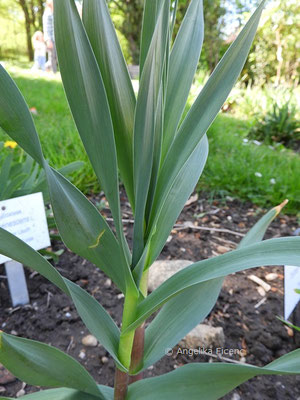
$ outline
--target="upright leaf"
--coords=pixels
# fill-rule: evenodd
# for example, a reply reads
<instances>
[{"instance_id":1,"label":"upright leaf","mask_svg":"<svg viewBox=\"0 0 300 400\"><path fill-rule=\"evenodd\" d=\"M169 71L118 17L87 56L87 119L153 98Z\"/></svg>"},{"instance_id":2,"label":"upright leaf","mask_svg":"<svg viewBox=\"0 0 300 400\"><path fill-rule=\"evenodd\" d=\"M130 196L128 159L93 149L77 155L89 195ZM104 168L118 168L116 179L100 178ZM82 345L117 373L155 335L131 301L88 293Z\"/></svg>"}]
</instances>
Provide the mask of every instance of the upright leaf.
<instances>
[{"instance_id":1,"label":"upright leaf","mask_svg":"<svg viewBox=\"0 0 300 400\"><path fill-rule=\"evenodd\" d=\"M43 156L39 140L35 128L32 117L27 107L24 99L16 85L4 69L0 63L0 127L22 147L33 158L41 165L43 162Z\"/></svg>"},{"instance_id":2,"label":"upright leaf","mask_svg":"<svg viewBox=\"0 0 300 400\"><path fill-rule=\"evenodd\" d=\"M152 170L156 122L156 114L158 103L159 93L162 83L162 79L166 50L169 26L169 0L164 0L164 4L160 11L154 33L144 66L142 75L140 85L136 108L134 132L134 170L135 192L135 214L134 237L133 260L133 266L137 262L142 253L144 245L144 239L145 211Z\"/></svg>"},{"instance_id":3,"label":"upright leaf","mask_svg":"<svg viewBox=\"0 0 300 400\"><path fill-rule=\"evenodd\" d=\"M78 131L96 174L108 199L115 223L119 240L123 242L123 235L120 211L118 180L117 159L113 127L105 88L97 62L73 0L54 0L54 22L56 42L60 69L65 91Z\"/></svg>"},{"instance_id":4,"label":"upright leaf","mask_svg":"<svg viewBox=\"0 0 300 400\"><path fill-rule=\"evenodd\" d=\"M84 0L83 5L83 22L97 61L99 66L109 103L117 149L118 163L123 183L124 183L130 202L134 209L133 168L133 137L134 115L136 100L129 74L113 24L110 17L107 5L105 0Z\"/></svg>"},{"instance_id":5,"label":"upright leaf","mask_svg":"<svg viewBox=\"0 0 300 400\"><path fill-rule=\"evenodd\" d=\"M34 158L36 155L37 161L44 167L51 196L51 201L57 225L63 240L72 251L83 256L95 264L110 276L123 292L126 292L127 285L137 292L129 266L113 233L99 212L86 197L58 172L49 168L42 154L38 137L29 111L24 99L10 77L0 66L0 87L9 88L1 93L0 115L5 115L5 120L0 118L0 125L5 131L10 136ZM26 131L22 130L21 122L18 118L19 114L23 116L25 123L27 120ZM16 104L19 108L19 113L13 112ZM28 156L28 169L32 161Z\"/></svg>"},{"instance_id":6,"label":"upright leaf","mask_svg":"<svg viewBox=\"0 0 300 400\"><path fill-rule=\"evenodd\" d=\"M244 64L253 40L259 21L265 1L264 0L254 13L236 39L225 54L196 100L182 124L175 139L169 149L162 167L158 181L156 195L154 201L153 210L151 219L154 220L155 214L155 210L159 209L173 183L176 176L190 156L214 119L231 90Z\"/></svg>"},{"instance_id":7,"label":"upright leaf","mask_svg":"<svg viewBox=\"0 0 300 400\"><path fill-rule=\"evenodd\" d=\"M147 57L151 42L155 29L157 22L158 17L162 6L166 0L145 0L143 18L142 30L141 37L140 60L140 66L139 64L140 72L140 78L142 75L143 68Z\"/></svg>"},{"instance_id":8,"label":"upright leaf","mask_svg":"<svg viewBox=\"0 0 300 400\"><path fill-rule=\"evenodd\" d=\"M165 109L164 128L163 157L165 156L173 140L186 103L191 86L197 67L202 47L204 32L203 9L202 0L192 0L185 15L174 43L170 56L167 88Z\"/></svg>"}]
</instances>

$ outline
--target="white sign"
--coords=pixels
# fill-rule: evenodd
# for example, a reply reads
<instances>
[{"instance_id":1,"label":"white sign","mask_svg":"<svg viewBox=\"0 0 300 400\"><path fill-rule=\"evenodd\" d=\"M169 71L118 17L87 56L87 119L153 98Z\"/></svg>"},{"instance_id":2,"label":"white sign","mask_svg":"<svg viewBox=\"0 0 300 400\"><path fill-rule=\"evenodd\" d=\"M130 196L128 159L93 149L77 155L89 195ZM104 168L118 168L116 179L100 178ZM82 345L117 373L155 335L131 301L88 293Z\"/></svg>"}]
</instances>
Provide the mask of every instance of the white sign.
<instances>
[{"instance_id":1,"label":"white sign","mask_svg":"<svg viewBox=\"0 0 300 400\"><path fill-rule=\"evenodd\" d=\"M285 277L284 282L284 316L286 320L287 320L300 300L300 295L295 292L295 289L300 289L300 268L293 266L284 266L284 273Z\"/></svg>"},{"instance_id":2,"label":"white sign","mask_svg":"<svg viewBox=\"0 0 300 400\"><path fill-rule=\"evenodd\" d=\"M25 242L35 250L39 250L50 246L50 240L45 211L42 193L37 193L2 201L0 201L0 227L10 232ZM0 254L0 264L4 263L10 260L10 259Z\"/></svg>"}]
</instances>

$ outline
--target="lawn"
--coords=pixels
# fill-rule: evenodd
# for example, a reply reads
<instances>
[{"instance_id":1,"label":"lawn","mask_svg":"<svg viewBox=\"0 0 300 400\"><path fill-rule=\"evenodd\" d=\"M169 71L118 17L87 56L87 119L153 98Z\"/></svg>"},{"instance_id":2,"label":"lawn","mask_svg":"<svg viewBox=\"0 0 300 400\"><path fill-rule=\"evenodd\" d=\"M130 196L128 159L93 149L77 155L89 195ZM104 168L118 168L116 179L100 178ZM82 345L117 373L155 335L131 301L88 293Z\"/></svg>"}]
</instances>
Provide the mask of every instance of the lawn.
<instances>
[{"instance_id":1,"label":"lawn","mask_svg":"<svg viewBox=\"0 0 300 400\"><path fill-rule=\"evenodd\" d=\"M198 185L199 190L204 190L214 196L229 196L251 201L263 207L267 207L278 204L286 198L290 199L287 212L298 213L300 204L300 181L299 177L300 163L300 155L281 148L274 149L262 144L260 145L245 140L251 121L224 114L219 114L208 133L210 145L210 154L202 177ZM83 192L88 193L99 190L95 176L85 153L70 113L59 77L54 77L47 74L34 74L30 71L23 68L13 67L8 64L8 69L24 96L30 108L35 108L37 113L34 117L45 155L53 166L59 167L76 160L85 161L85 167L74 174L73 181ZM8 138L0 131L0 141Z\"/></svg>"}]
</instances>

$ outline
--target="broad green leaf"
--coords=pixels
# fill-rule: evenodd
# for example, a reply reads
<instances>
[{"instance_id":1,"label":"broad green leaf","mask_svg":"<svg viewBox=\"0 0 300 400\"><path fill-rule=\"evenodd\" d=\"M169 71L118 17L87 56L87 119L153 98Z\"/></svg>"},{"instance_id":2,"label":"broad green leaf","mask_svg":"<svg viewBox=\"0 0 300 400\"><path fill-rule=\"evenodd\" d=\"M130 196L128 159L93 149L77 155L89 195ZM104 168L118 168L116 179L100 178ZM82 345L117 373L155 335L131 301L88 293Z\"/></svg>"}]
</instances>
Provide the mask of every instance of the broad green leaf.
<instances>
[{"instance_id":1,"label":"broad green leaf","mask_svg":"<svg viewBox=\"0 0 300 400\"><path fill-rule=\"evenodd\" d=\"M158 210L157 217L155 223L155 233L149 235L150 240L149 259L148 265L151 266L161 251L167 239L169 234L185 204L193 191L200 177L205 166L209 150L207 137L205 136L201 141L191 156L176 177L170 189L160 210Z\"/></svg>"},{"instance_id":2,"label":"broad green leaf","mask_svg":"<svg viewBox=\"0 0 300 400\"><path fill-rule=\"evenodd\" d=\"M25 243L4 229L0 228L0 253L21 263L35 270L59 288L67 295L71 297L80 316L90 331L108 351L116 361L120 369L124 369L118 358L118 347L120 332L112 319L103 307L83 289L73 283L67 279L62 277L58 272L47 260Z\"/></svg>"},{"instance_id":3,"label":"broad green leaf","mask_svg":"<svg viewBox=\"0 0 300 400\"><path fill-rule=\"evenodd\" d=\"M257 367L247 364L205 363L192 363L179 368L174 371L158 377L150 378L139 381L129 386L129 391L126 400L151 400L158 398L165 400L181 400L186 398L190 400L197 400L201 399L210 400L218 400L242 383L258 375L274 375L300 374L300 348L280 358L264 367Z\"/></svg>"},{"instance_id":4,"label":"broad green leaf","mask_svg":"<svg viewBox=\"0 0 300 400\"><path fill-rule=\"evenodd\" d=\"M74 186L65 178L60 174L45 164L45 168L51 201L56 223L61 236L66 246L76 253L92 262L104 271L116 284L125 294L127 287L135 288L135 286L129 266L122 252L119 244L108 225L94 205Z\"/></svg>"},{"instance_id":5,"label":"broad green leaf","mask_svg":"<svg viewBox=\"0 0 300 400\"><path fill-rule=\"evenodd\" d=\"M161 208L156 210L155 221L150 224L151 230L146 233L147 240L143 255L141 258L134 271L135 279L138 280L145 266L146 268L152 265L162 249L173 226L181 211L199 179L205 165L208 154L208 143L206 135L201 141L190 158L180 171L173 183L165 199L164 203L161 204Z\"/></svg>"},{"instance_id":6,"label":"broad green leaf","mask_svg":"<svg viewBox=\"0 0 300 400\"><path fill-rule=\"evenodd\" d=\"M145 346L143 364L138 372L147 368L157 362L160 358L164 356L167 348L172 348L187 334L209 314L216 302L220 292L223 281L223 279L215 279L198 285L194 285L177 296L168 301L148 327L145 332Z\"/></svg>"},{"instance_id":7,"label":"broad green leaf","mask_svg":"<svg viewBox=\"0 0 300 400\"><path fill-rule=\"evenodd\" d=\"M151 221L155 219L156 210L160 208L176 176L190 156L214 119L231 90L244 64L256 31L265 1L263 1L249 20L237 38L225 54L196 100L182 124L175 139L169 149L163 164L161 170L157 185L157 189L152 211Z\"/></svg>"},{"instance_id":8,"label":"broad green leaf","mask_svg":"<svg viewBox=\"0 0 300 400\"><path fill-rule=\"evenodd\" d=\"M66 388L61 388L59 389L53 389L45 390L23 396L24 399L29 400L95 400L100 398L98 397L72 389ZM105 400L113 400L113 389L109 387L101 385L97 385L105 397L104 396ZM7 400L12 399L5 397L0 397L0 400Z\"/></svg>"},{"instance_id":9,"label":"broad green leaf","mask_svg":"<svg viewBox=\"0 0 300 400\"><path fill-rule=\"evenodd\" d=\"M223 278L219 278L195 285L167 301L159 313L150 324L146 330L145 337L145 341L144 364L140 366L140 370L144 369L153 364L163 356L166 348L171 348L209 314L217 299L223 282ZM239 248L245 247L250 244L256 243L262 239L269 225L278 214L286 203L286 201L274 208L261 218L247 234L239 245Z\"/></svg>"},{"instance_id":10,"label":"broad green leaf","mask_svg":"<svg viewBox=\"0 0 300 400\"><path fill-rule=\"evenodd\" d=\"M63 278L56 269L37 252L24 242L12 234L5 230L0 227L0 254L10 258L32 268L54 284L61 290L69 296L69 292L67 286L66 286Z\"/></svg>"},{"instance_id":11,"label":"broad green leaf","mask_svg":"<svg viewBox=\"0 0 300 400\"><path fill-rule=\"evenodd\" d=\"M74 0L68 0L62 1L54 0L54 26L60 70L65 91L75 123L91 163L107 197L113 216L119 240L123 242L123 235L120 211L117 160L113 127L105 88L98 65L76 7Z\"/></svg>"},{"instance_id":12,"label":"broad green leaf","mask_svg":"<svg viewBox=\"0 0 300 400\"><path fill-rule=\"evenodd\" d=\"M169 26L169 0L164 0L158 19L142 73L136 107L134 133L134 171L135 193L135 213L134 236L133 261L134 266L141 256L144 246L145 211L153 164L153 156L155 139L156 121L156 112L158 104L159 94L162 83L163 70L164 66Z\"/></svg>"},{"instance_id":13,"label":"broad green leaf","mask_svg":"<svg viewBox=\"0 0 300 400\"><path fill-rule=\"evenodd\" d=\"M167 89L165 109L164 128L163 155L163 159L169 149L174 137L185 106L200 56L203 40L204 32L203 9L202 0L192 0L185 15L174 43L170 56Z\"/></svg>"},{"instance_id":14,"label":"broad green leaf","mask_svg":"<svg viewBox=\"0 0 300 400\"><path fill-rule=\"evenodd\" d=\"M21 338L1 332L0 333L0 362L11 372L22 381L36 386L55 387L67 387L91 394L100 398L105 399L96 383L86 370L73 358L59 350L43 343Z\"/></svg>"},{"instance_id":15,"label":"broad green leaf","mask_svg":"<svg viewBox=\"0 0 300 400\"><path fill-rule=\"evenodd\" d=\"M76 308L84 323L91 333L98 339L101 344L113 357L120 370L127 371L120 362L118 358L118 350L120 335L120 331L110 316L100 304L90 295L84 290L79 287L79 286L68 280L64 279Z\"/></svg>"},{"instance_id":16,"label":"broad green leaf","mask_svg":"<svg viewBox=\"0 0 300 400\"><path fill-rule=\"evenodd\" d=\"M145 0L143 18L142 30L141 37L140 60L139 66L140 68L140 77L141 77L145 61L148 53L155 29L157 22L158 17L162 6L166 0Z\"/></svg>"},{"instance_id":17,"label":"broad green leaf","mask_svg":"<svg viewBox=\"0 0 300 400\"><path fill-rule=\"evenodd\" d=\"M131 81L115 30L109 14L108 8L105 0L84 0L83 5L83 22L101 72L102 77L109 103L112 120L114 128L114 133L117 149L118 163L123 183L124 183L130 202L134 208L133 169L133 137L134 115L136 100Z\"/></svg>"},{"instance_id":18,"label":"broad green leaf","mask_svg":"<svg viewBox=\"0 0 300 400\"><path fill-rule=\"evenodd\" d=\"M40 144L31 115L23 97L13 81L1 65L0 66L0 127L11 137L29 154L42 166L43 161L43 157Z\"/></svg>"},{"instance_id":19,"label":"broad green leaf","mask_svg":"<svg viewBox=\"0 0 300 400\"><path fill-rule=\"evenodd\" d=\"M58 389L54 389L44 390L23 396L21 397L26 400L95 400L100 398L89 394L72 389L66 388L60 388ZM13 398L4 397L0 397L0 400L10 400ZM110 399L108 396L104 399Z\"/></svg>"},{"instance_id":20,"label":"broad green leaf","mask_svg":"<svg viewBox=\"0 0 300 400\"><path fill-rule=\"evenodd\" d=\"M88 259L99 267L110 276L122 291L126 292L126 285L135 287L129 267L120 249L119 244L106 222L98 211L81 192L76 189L68 180L49 168L41 153L37 161L41 163L45 170L52 200L52 205L58 227L62 238L70 249ZM6 72L0 67L0 85L4 85L7 91L1 92L0 109L0 115L5 115L5 120L0 119L0 126L26 151L34 158L40 148L40 143L27 106L20 92ZM26 133L20 127L21 123L18 119L18 115L23 115L24 120L32 121L26 125ZM19 106L19 113L13 114L14 106ZM32 161L28 156L28 167L32 168Z\"/></svg>"},{"instance_id":21,"label":"broad green leaf","mask_svg":"<svg viewBox=\"0 0 300 400\"><path fill-rule=\"evenodd\" d=\"M161 285L138 305L136 317L136 321L126 329L130 330L139 325L149 316L166 302L174 296L182 293L191 286L217 278L225 277L229 274L255 267L261 266L284 265L291 265L300 266L300 238L296 237L291 238L289 237L268 240L239 249L230 252L220 256L194 263L183 270L175 274Z\"/></svg>"}]
</instances>

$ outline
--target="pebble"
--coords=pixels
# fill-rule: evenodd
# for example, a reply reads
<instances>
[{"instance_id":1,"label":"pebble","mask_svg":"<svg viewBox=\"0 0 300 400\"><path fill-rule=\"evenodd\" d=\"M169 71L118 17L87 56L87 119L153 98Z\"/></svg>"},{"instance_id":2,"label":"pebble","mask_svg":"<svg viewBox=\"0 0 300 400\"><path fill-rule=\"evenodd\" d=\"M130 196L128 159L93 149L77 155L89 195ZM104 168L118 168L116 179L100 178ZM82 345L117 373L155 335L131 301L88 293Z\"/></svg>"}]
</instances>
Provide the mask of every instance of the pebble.
<instances>
[{"instance_id":1,"label":"pebble","mask_svg":"<svg viewBox=\"0 0 300 400\"><path fill-rule=\"evenodd\" d=\"M263 297L265 297L266 293L264 289L263 288L259 286L258 288L257 286L257 290L259 294Z\"/></svg>"},{"instance_id":2,"label":"pebble","mask_svg":"<svg viewBox=\"0 0 300 400\"><path fill-rule=\"evenodd\" d=\"M84 350L81 350L79 354L79 358L81 359L85 359L86 358L86 354Z\"/></svg>"},{"instance_id":3,"label":"pebble","mask_svg":"<svg viewBox=\"0 0 300 400\"><path fill-rule=\"evenodd\" d=\"M111 278L110 280L109 278L107 279L106 280L104 284L105 289L106 288L110 288L112 284Z\"/></svg>"},{"instance_id":4,"label":"pebble","mask_svg":"<svg viewBox=\"0 0 300 400\"><path fill-rule=\"evenodd\" d=\"M71 316L71 313L68 312L64 315L68 318L72 317Z\"/></svg>"},{"instance_id":5,"label":"pebble","mask_svg":"<svg viewBox=\"0 0 300 400\"><path fill-rule=\"evenodd\" d=\"M4 393L6 390L7 389L3 386L0 386L0 393Z\"/></svg>"},{"instance_id":6,"label":"pebble","mask_svg":"<svg viewBox=\"0 0 300 400\"><path fill-rule=\"evenodd\" d=\"M278 279L278 274L276 273L268 273L265 278L267 281L272 281Z\"/></svg>"},{"instance_id":7,"label":"pebble","mask_svg":"<svg viewBox=\"0 0 300 400\"><path fill-rule=\"evenodd\" d=\"M223 254L229 251L231 249L225 246L220 245L218 246L217 247L217 251L219 254Z\"/></svg>"},{"instance_id":8,"label":"pebble","mask_svg":"<svg viewBox=\"0 0 300 400\"><path fill-rule=\"evenodd\" d=\"M234 393L231 399L232 400L241 400L241 398L239 394L238 393Z\"/></svg>"},{"instance_id":9,"label":"pebble","mask_svg":"<svg viewBox=\"0 0 300 400\"><path fill-rule=\"evenodd\" d=\"M98 343L97 339L92 335L88 335L82 338L82 344L89 347L96 347Z\"/></svg>"},{"instance_id":10,"label":"pebble","mask_svg":"<svg viewBox=\"0 0 300 400\"><path fill-rule=\"evenodd\" d=\"M24 396L26 393L24 389L19 390L16 394L17 399L18 398Z\"/></svg>"},{"instance_id":11,"label":"pebble","mask_svg":"<svg viewBox=\"0 0 300 400\"><path fill-rule=\"evenodd\" d=\"M108 359L106 356L104 356L101 358L101 362L104 364L107 364L109 360Z\"/></svg>"},{"instance_id":12,"label":"pebble","mask_svg":"<svg viewBox=\"0 0 300 400\"><path fill-rule=\"evenodd\" d=\"M17 336L18 335L17 331L13 330L12 329L10 333L13 335Z\"/></svg>"}]
</instances>

